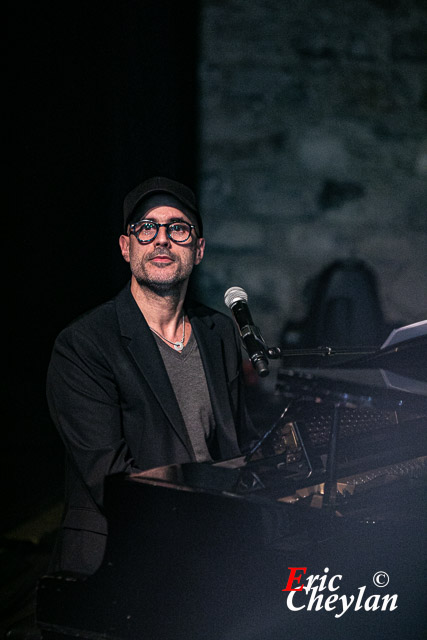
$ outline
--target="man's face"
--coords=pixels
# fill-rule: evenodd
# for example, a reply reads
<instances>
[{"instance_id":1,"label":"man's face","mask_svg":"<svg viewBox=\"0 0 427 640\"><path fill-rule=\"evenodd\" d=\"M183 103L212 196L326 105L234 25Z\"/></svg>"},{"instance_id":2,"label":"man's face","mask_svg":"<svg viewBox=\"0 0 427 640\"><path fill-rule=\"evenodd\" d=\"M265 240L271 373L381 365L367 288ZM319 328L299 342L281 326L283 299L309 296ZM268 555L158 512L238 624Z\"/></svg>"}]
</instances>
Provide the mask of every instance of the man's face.
<instances>
[{"instance_id":1,"label":"man's face","mask_svg":"<svg viewBox=\"0 0 427 640\"><path fill-rule=\"evenodd\" d=\"M126 236L120 236L120 245L123 257L129 264L133 276L140 286L146 287L159 293L167 293L175 289L188 280L194 266L199 264L203 258L205 242L203 238L197 238L193 228L189 240L183 243L173 242L167 235L165 227L160 227L157 236L152 242L145 244L140 244L134 235ZM194 225L194 221L188 215L177 209L169 206L160 206L148 212L143 218L158 223L167 223L177 221L184 221Z\"/></svg>"}]
</instances>

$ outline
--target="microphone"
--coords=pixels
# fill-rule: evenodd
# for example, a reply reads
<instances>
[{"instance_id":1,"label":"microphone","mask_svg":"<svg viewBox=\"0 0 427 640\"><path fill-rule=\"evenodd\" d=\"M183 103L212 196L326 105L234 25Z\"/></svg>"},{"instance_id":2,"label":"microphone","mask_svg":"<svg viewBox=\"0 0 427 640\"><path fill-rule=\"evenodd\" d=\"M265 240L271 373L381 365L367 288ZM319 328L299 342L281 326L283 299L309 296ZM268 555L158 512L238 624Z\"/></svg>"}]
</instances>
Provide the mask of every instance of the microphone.
<instances>
[{"instance_id":1,"label":"microphone","mask_svg":"<svg viewBox=\"0 0 427 640\"><path fill-rule=\"evenodd\" d=\"M259 330L254 324L247 303L248 297L245 291L239 287L231 287L224 293L224 301L227 307L231 310L238 327L243 344L248 354L254 368L259 376L263 377L269 374L268 363L265 345Z\"/></svg>"}]
</instances>

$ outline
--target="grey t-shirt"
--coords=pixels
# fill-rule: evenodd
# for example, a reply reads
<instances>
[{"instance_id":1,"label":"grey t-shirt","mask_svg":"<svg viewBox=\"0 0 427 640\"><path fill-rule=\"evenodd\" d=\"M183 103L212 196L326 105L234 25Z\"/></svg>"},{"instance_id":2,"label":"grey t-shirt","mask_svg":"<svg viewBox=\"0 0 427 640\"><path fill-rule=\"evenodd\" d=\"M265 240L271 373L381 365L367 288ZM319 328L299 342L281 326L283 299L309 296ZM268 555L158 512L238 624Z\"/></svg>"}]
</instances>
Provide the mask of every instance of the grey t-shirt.
<instances>
[{"instance_id":1,"label":"grey t-shirt","mask_svg":"<svg viewBox=\"0 0 427 640\"><path fill-rule=\"evenodd\" d=\"M196 339L192 333L186 346L179 352L170 347L160 338L154 334L181 411L197 461L199 462L212 460L207 443L212 439L215 429L215 422L207 382Z\"/></svg>"}]
</instances>

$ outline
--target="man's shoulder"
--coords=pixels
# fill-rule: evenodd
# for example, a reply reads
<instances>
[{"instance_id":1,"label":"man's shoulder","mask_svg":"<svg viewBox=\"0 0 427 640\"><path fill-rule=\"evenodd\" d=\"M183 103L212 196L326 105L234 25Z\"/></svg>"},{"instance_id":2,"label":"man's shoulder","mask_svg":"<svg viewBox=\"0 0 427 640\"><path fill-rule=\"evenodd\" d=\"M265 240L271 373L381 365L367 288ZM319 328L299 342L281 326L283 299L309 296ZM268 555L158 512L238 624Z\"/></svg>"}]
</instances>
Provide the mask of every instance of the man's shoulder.
<instances>
[{"instance_id":1,"label":"man's shoulder","mask_svg":"<svg viewBox=\"0 0 427 640\"><path fill-rule=\"evenodd\" d=\"M78 333L85 334L97 334L117 329L117 307L122 299L126 294L127 286L114 297L82 313L68 323L59 334L59 336L69 335Z\"/></svg>"},{"instance_id":2,"label":"man's shoulder","mask_svg":"<svg viewBox=\"0 0 427 640\"><path fill-rule=\"evenodd\" d=\"M206 324L214 329L227 332L228 333L236 333L236 327L234 321L226 314L206 305L201 302L192 300L187 307L188 314L192 320L195 318L202 320Z\"/></svg>"},{"instance_id":3,"label":"man's shoulder","mask_svg":"<svg viewBox=\"0 0 427 640\"><path fill-rule=\"evenodd\" d=\"M216 321L228 323L231 322L231 318L224 313L217 310L197 300L191 299L187 304L187 309L190 315L198 317L215 320Z\"/></svg>"}]
</instances>

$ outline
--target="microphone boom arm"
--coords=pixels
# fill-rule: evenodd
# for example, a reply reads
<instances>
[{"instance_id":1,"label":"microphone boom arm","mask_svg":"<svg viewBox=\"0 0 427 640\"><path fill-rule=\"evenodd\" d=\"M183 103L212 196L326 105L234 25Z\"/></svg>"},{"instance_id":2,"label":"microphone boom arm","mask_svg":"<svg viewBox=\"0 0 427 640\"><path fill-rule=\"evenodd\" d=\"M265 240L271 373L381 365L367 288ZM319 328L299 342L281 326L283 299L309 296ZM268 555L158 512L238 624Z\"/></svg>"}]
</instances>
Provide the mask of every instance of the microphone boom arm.
<instances>
[{"instance_id":1,"label":"microphone boom arm","mask_svg":"<svg viewBox=\"0 0 427 640\"><path fill-rule=\"evenodd\" d=\"M374 347L362 347L342 348L338 348L327 346L319 346L321 347L306 349L288 349L284 350L279 347L270 347L266 348L266 354L269 359L278 359L279 357L294 356L322 356L320 357L339 355L370 355L377 352L378 348Z\"/></svg>"}]
</instances>

